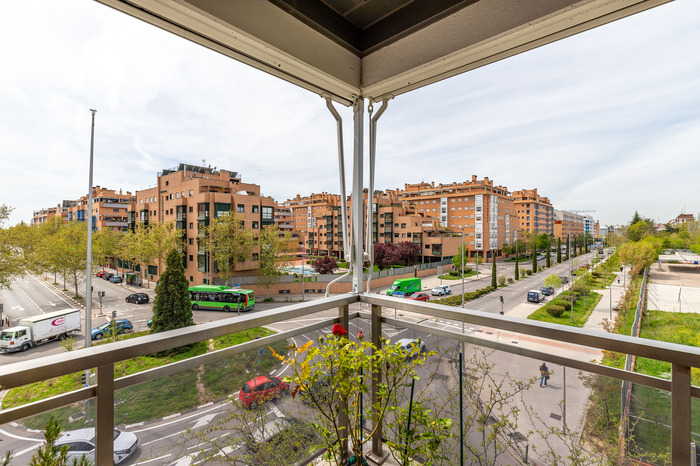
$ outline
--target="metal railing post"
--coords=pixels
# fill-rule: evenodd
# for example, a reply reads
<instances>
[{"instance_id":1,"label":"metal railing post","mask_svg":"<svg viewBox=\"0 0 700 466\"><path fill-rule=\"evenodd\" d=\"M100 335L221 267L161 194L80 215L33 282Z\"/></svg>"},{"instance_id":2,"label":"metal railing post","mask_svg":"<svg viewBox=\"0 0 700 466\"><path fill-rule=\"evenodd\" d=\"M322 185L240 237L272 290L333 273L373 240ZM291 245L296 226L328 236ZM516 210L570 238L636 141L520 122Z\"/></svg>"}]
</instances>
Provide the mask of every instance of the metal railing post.
<instances>
[{"instance_id":1,"label":"metal railing post","mask_svg":"<svg viewBox=\"0 0 700 466\"><path fill-rule=\"evenodd\" d=\"M690 464L691 432L691 384L690 367L672 362L671 393L671 464Z\"/></svg>"},{"instance_id":2,"label":"metal railing post","mask_svg":"<svg viewBox=\"0 0 700 466\"><path fill-rule=\"evenodd\" d=\"M113 451L114 409L114 364L109 364L98 366L96 370L95 421L96 448L95 465L114 465Z\"/></svg>"},{"instance_id":3,"label":"metal railing post","mask_svg":"<svg viewBox=\"0 0 700 466\"><path fill-rule=\"evenodd\" d=\"M377 305L371 305L371 332L372 344L378 349L382 349L382 343L381 338L382 334L381 315L381 306ZM376 427L376 420L378 416L377 408L374 407L379 397L379 385L382 375L380 371L375 371L372 375L371 393L373 417L375 419L373 427ZM372 438L372 455L380 459L383 455L383 448L382 439L383 429L381 424L376 430Z\"/></svg>"}]
</instances>

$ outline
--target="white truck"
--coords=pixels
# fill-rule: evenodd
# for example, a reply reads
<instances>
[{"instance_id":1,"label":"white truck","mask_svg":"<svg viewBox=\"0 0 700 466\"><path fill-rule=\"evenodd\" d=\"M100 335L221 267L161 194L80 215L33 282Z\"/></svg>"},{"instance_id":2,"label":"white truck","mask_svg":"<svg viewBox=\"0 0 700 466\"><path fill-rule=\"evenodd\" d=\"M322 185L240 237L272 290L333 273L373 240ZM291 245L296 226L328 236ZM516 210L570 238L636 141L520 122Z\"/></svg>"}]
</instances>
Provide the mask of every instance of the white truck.
<instances>
[{"instance_id":1,"label":"white truck","mask_svg":"<svg viewBox=\"0 0 700 466\"><path fill-rule=\"evenodd\" d=\"M68 309L50 313L24 318L19 321L18 325L2 330L0 337L0 352L25 351L39 344L57 339L62 340L66 339L68 334L81 330L81 316L80 310Z\"/></svg>"}]
</instances>

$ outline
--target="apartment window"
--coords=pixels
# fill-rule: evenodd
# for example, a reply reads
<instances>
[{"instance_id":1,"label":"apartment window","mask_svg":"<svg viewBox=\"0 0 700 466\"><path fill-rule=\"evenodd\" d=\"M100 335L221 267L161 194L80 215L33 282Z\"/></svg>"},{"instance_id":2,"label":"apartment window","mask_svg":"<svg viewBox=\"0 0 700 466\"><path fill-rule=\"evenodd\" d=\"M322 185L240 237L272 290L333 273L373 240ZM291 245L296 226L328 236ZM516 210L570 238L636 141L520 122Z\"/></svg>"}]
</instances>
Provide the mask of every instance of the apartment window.
<instances>
[{"instance_id":1,"label":"apartment window","mask_svg":"<svg viewBox=\"0 0 700 466\"><path fill-rule=\"evenodd\" d=\"M399 234L398 233L394 233L394 237L397 238L399 238Z\"/></svg>"},{"instance_id":2,"label":"apartment window","mask_svg":"<svg viewBox=\"0 0 700 466\"><path fill-rule=\"evenodd\" d=\"M193 207L191 206L189 206L189 213L192 213L193 211Z\"/></svg>"},{"instance_id":3,"label":"apartment window","mask_svg":"<svg viewBox=\"0 0 700 466\"><path fill-rule=\"evenodd\" d=\"M189 190L189 197L192 197L193 195L193 190Z\"/></svg>"},{"instance_id":4,"label":"apartment window","mask_svg":"<svg viewBox=\"0 0 700 466\"><path fill-rule=\"evenodd\" d=\"M189 255L189 262L193 262L193 255Z\"/></svg>"},{"instance_id":5,"label":"apartment window","mask_svg":"<svg viewBox=\"0 0 700 466\"><path fill-rule=\"evenodd\" d=\"M193 229L193 224L191 221L189 224L189 229Z\"/></svg>"},{"instance_id":6,"label":"apartment window","mask_svg":"<svg viewBox=\"0 0 700 466\"><path fill-rule=\"evenodd\" d=\"M402 223L401 226L401 228L406 228L406 223Z\"/></svg>"},{"instance_id":7,"label":"apartment window","mask_svg":"<svg viewBox=\"0 0 700 466\"><path fill-rule=\"evenodd\" d=\"M259 253L252 253L252 260L254 261L258 261L259 259Z\"/></svg>"},{"instance_id":8,"label":"apartment window","mask_svg":"<svg viewBox=\"0 0 700 466\"><path fill-rule=\"evenodd\" d=\"M193 238L188 238L188 243L189 245L193 245L194 243Z\"/></svg>"},{"instance_id":9,"label":"apartment window","mask_svg":"<svg viewBox=\"0 0 700 466\"><path fill-rule=\"evenodd\" d=\"M169 185L169 181L166 181L165 184L167 187Z\"/></svg>"},{"instance_id":10,"label":"apartment window","mask_svg":"<svg viewBox=\"0 0 700 466\"><path fill-rule=\"evenodd\" d=\"M178 199L179 199L179 193L176 193L176 194L175 198Z\"/></svg>"},{"instance_id":11,"label":"apartment window","mask_svg":"<svg viewBox=\"0 0 700 466\"><path fill-rule=\"evenodd\" d=\"M252 212L254 213L258 213L259 211L259 206L255 205L253 205L252 208Z\"/></svg>"},{"instance_id":12,"label":"apartment window","mask_svg":"<svg viewBox=\"0 0 700 466\"><path fill-rule=\"evenodd\" d=\"M259 227L259 222L257 221L253 221L252 224L252 228L254 229L258 229Z\"/></svg>"},{"instance_id":13,"label":"apartment window","mask_svg":"<svg viewBox=\"0 0 700 466\"><path fill-rule=\"evenodd\" d=\"M237 207L237 212L245 212L244 205L240 204L238 204Z\"/></svg>"}]
</instances>

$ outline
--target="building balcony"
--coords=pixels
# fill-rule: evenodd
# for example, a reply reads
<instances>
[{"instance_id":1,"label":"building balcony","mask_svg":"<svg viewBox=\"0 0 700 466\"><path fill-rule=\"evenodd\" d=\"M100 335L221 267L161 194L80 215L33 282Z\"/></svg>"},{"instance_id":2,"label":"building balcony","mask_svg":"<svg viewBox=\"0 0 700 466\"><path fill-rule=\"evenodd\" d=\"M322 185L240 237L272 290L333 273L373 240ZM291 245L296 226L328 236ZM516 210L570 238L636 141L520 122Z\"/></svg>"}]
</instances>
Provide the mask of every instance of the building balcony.
<instances>
[{"instance_id":1,"label":"building balcony","mask_svg":"<svg viewBox=\"0 0 700 466\"><path fill-rule=\"evenodd\" d=\"M96 378L89 386L31 403L0 410L0 424L6 424L45 412L70 407L90 399L94 407L97 441L95 465L113 465L113 430L115 426L115 415L131 408L125 398L128 389L151 382L166 386L166 377L203 367L212 370L205 364L237 357L247 351L265 350L272 344L307 334L317 339L319 330L329 334L332 324L339 323L346 328L361 324L376 346L384 326L408 329L401 337L434 335L449 352L448 357L456 359L455 349L469 343L469 355L477 354L480 348L495 355L489 361L499 358L535 369L543 360L556 369L559 377L568 369L619 380L624 385L634 384L657 390L659 397L670 397L671 451L673 464L690 464L690 406L693 398L700 398L700 387L691 386L690 367L700 367L700 352L697 348L546 323L429 303L424 303L374 294L352 294L300 303L259 313L229 318L204 324L53 355L0 366L0 386L9 389L62 376L95 369ZM318 317L310 324L301 322L295 328L221 350L119 378L115 377L115 364L138 357L161 352L262 326L308 318L311 313ZM670 381L590 362L590 353L608 351L671 363ZM397 309L401 314L426 316L453 321L458 325L436 327L431 319L394 318L395 312L382 313L382 308ZM372 443L373 453L382 456L384 438L392 434L379 425ZM460 332L461 323L488 328L489 334L502 336L492 339L486 334ZM536 346L513 344L512 339L519 338L539 342ZM369 311L360 311L361 303L371 306ZM183 440L173 437L173 449ZM576 409L569 406L566 411L575 416Z\"/></svg>"}]
</instances>

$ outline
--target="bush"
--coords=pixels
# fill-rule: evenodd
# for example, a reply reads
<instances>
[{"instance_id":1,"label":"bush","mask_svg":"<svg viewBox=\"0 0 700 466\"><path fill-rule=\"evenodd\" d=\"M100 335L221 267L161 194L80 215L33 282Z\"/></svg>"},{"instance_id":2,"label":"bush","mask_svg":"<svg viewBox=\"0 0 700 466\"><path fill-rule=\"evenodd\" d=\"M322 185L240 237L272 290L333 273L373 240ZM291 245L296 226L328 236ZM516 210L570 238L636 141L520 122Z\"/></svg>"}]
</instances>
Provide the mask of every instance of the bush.
<instances>
[{"instance_id":1,"label":"bush","mask_svg":"<svg viewBox=\"0 0 700 466\"><path fill-rule=\"evenodd\" d=\"M525 269L523 272L524 274L529 276L532 275L532 270L528 269Z\"/></svg>"},{"instance_id":2,"label":"bush","mask_svg":"<svg viewBox=\"0 0 700 466\"><path fill-rule=\"evenodd\" d=\"M559 318L564 312L564 307L556 305L551 305L547 307L547 311L551 316Z\"/></svg>"},{"instance_id":3,"label":"bush","mask_svg":"<svg viewBox=\"0 0 700 466\"><path fill-rule=\"evenodd\" d=\"M456 270L450 270L449 272L449 276L450 275L458 277L460 276L460 271Z\"/></svg>"},{"instance_id":4,"label":"bush","mask_svg":"<svg viewBox=\"0 0 700 466\"><path fill-rule=\"evenodd\" d=\"M602 272L598 271L599 270L595 270L591 272L591 274L593 277L598 279L599 278L602 276Z\"/></svg>"},{"instance_id":5,"label":"bush","mask_svg":"<svg viewBox=\"0 0 700 466\"><path fill-rule=\"evenodd\" d=\"M511 277L508 278L508 283L511 284L514 282L514 279Z\"/></svg>"},{"instance_id":6,"label":"bush","mask_svg":"<svg viewBox=\"0 0 700 466\"><path fill-rule=\"evenodd\" d=\"M506 280L506 276L504 275L500 275L499 274L498 279L499 286L505 286Z\"/></svg>"},{"instance_id":7,"label":"bush","mask_svg":"<svg viewBox=\"0 0 700 466\"><path fill-rule=\"evenodd\" d=\"M562 299L556 299L551 302L550 306L557 306L562 307L565 311L570 311L571 307L571 303Z\"/></svg>"}]
</instances>

